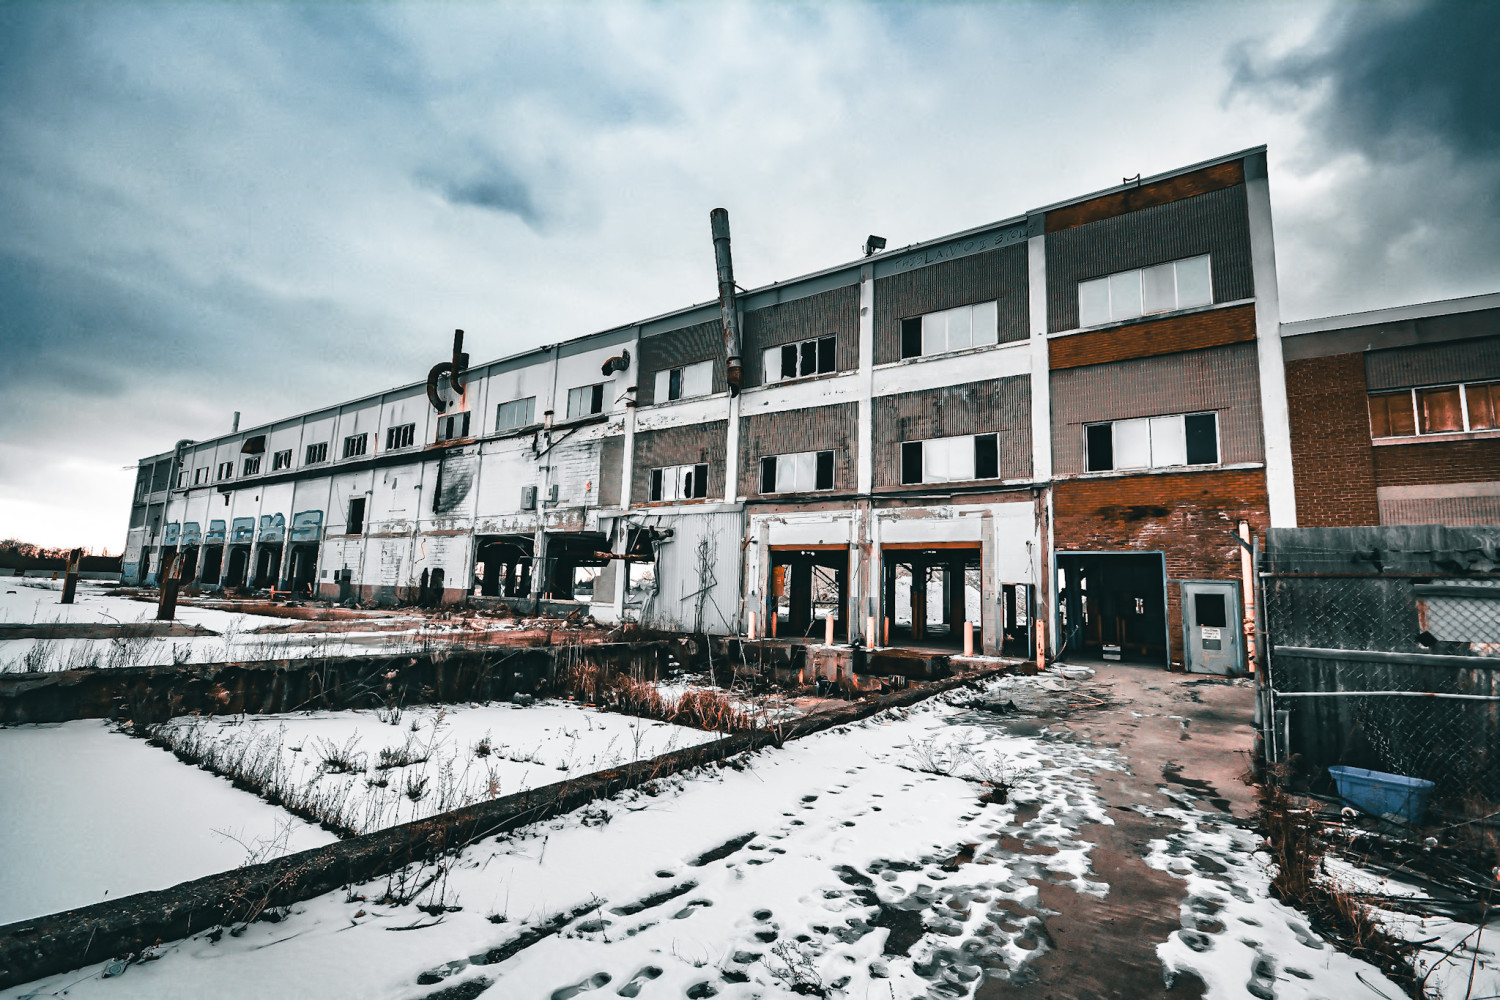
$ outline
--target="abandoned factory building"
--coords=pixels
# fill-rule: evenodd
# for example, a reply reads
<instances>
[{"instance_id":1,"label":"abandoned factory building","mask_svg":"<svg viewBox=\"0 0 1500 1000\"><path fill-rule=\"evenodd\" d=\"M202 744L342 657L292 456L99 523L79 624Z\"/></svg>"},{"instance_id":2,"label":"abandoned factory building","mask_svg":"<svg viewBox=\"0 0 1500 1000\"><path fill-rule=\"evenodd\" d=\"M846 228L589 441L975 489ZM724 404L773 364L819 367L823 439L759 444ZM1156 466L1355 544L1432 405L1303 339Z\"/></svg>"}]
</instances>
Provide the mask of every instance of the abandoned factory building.
<instances>
[{"instance_id":1,"label":"abandoned factory building","mask_svg":"<svg viewBox=\"0 0 1500 1000\"><path fill-rule=\"evenodd\" d=\"M581 610L601 621L763 637L823 637L878 646L959 647L967 629L982 652L1025 657L1085 656L1225 671L1242 664L1248 547L1271 526L1500 521L1500 295L1282 325L1264 147L1259 147L896 251L873 237L862 260L746 292L733 285L727 217L713 213L720 299L486 364L470 365L460 347L427 380L206 441L187 441L140 462L124 562L126 581L153 583L166 564L203 588L271 588L343 600L453 602L488 597L522 610Z\"/></svg>"}]
</instances>

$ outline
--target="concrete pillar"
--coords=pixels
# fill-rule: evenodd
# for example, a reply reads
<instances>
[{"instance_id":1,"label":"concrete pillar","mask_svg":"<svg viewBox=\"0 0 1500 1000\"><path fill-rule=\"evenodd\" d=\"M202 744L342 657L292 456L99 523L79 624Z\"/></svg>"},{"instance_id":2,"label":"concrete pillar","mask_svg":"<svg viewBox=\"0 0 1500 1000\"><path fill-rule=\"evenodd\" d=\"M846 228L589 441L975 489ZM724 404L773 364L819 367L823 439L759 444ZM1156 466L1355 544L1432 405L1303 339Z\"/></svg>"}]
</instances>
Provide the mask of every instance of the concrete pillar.
<instances>
[{"instance_id":1,"label":"concrete pillar","mask_svg":"<svg viewBox=\"0 0 1500 1000\"><path fill-rule=\"evenodd\" d=\"M1256 339L1265 452L1265 467L1271 527L1296 527L1296 511L1284 362L1279 317L1279 296L1265 151L1249 154L1245 160L1246 193L1255 298Z\"/></svg>"}]
</instances>

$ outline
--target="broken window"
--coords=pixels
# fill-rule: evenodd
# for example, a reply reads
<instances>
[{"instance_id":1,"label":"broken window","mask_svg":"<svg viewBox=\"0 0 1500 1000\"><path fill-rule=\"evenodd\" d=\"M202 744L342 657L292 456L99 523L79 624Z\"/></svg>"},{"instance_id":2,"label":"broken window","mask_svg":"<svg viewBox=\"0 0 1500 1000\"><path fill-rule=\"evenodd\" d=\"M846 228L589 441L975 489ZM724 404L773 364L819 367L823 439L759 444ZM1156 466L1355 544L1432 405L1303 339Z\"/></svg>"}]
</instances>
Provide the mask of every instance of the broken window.
<instances>
[{"instance_id":1,"label":"broken window","mask_svg":"<svg viewBox=\"0 0 1500 1000\"><path fill-rule=\"evenodd\" d=\"M624 603L628 606L640 606L656 591L654 562L638 561L625 562L626 584Z\"/></svg>"},{"instance_id":2,"label":"broken window","mask_svg":"<svg viewBox=\"0 0 1500 1000\"><path fill-rule=\"evenodd\" d=\"M652 470L650 484L650 498L654 503L706 497L708 485L708 467L705 463L660 468Z\"/></svg>"},{"instance_id":3,"label":"broken window","mask_svg":"<svg viewBox=\"0 0 1500 1000\"><path fill-rule=\"evenodd\" d=\"M343 444L343 458L347 459L365 454L367 449L368 433L361 433L345 437Z\"/></svg>"},{"instance_id":4,"label":"broken window","mask_svg":"<svg viewBox=\"0 0 1500 1000\"><path fill-rule=\"evenodd\" d=\"M187 470L181 470L178 474L178 480L177 485L178 489L186 487L188 474Z\"/></svg>"},{"instance_id":5,"label":"broken window","mask_svg":"<svg viewBox=\"0 0 1500 1000\"><path fill-rule=\"evenodd\" d=\"M902 358L937 355L982 346L991 346L998 343L998 302L988 301L925 314L919 317L902 319Z\"/></svg>"},{"instance_id":6,"label":"broken window","mask_svg":"<svg viewBox=\"0 0 1500 1000\"><path fill-rule=\"evenodd\" d=\"M602 568L597 565L580 565L573 568L571 595L573 600L582 601L591 601L593 597L597 580Z\"/></svg>"},{"instance_id":7,"label":"broken window","mask_svg":"<svg viewBox=\"0 0 1500 1000\"><path fill-rule=\"evenodd\" d=\"M242 475L247 476L257 475L260 471L261 463L261 456L256 455L243 458L242 469Z\"/></svg>"},{"instance_id":8,"label":"broken window","mask_svg":"<svg viewBox=\"0 0 1500 1000\"><path fill-rule=\"evenodd\" d=\"M901 444L901 484L961 482L999 477L998 437L995 433L946 437Z\"/></svg>"},{"instance_id":9,"label":"broken window","mask_svg":"<svg viewBox=\"0 0 1500 1000\"><path fill-rule=\"evenodd\" d=\"M292 449L286 449L273 454L273 471L277 471L289 468L292 463Z\"/></svg>"},{"instance_id":10,"label":"broken window","mask_svg":"<svg viewBox=\"0 0 1500 1000\"><path fill-rule=\"evenodd\" d=\"M387 428L385 451L396 450L412 446L415 439L415 423L408 423L402 425L394 426Z\"/></svg>"},{"instance_id":11,"label":"broken window","mask_svg":"<svg viewBox=\"0 0 1500 1000\"><path fill-rule=\"evenodd\" d=\"M534 424L535 397L532 396L504 403L498 404L496 430L501 431L509 430Z\"/></svg>"},{"instance_id":12,"label":"broken window","mask_svg":"<svg viewBox=\"0 0 1500 1000\"><path fill-rule=\"evenodd\" d=\"M657 403L706 396L712 392L713 361L709 360L689 365L655 372L653 403Z\"/></svg>"},{"instance_id":13,"label":"broken window","mask_svg":"<svg viewBox=\"0 0 1500 1000\"><path fill-rule=\"evenodd\" d=\"M359 535L363 532L366 498L362 496L349 499L346 534L353 535Z\"/></svg>"},{"instance_id":14,"label":"broken window","mask_svg":"<svg viewBox=\"0 0 1500 1000\"><path fill-rule=\"evenodd\" d=\"M569 390L566 418L571 419L601 413L604 408L603 399L604 383L576 387Z\"/></svg>"},{"instance_id":15,"label":"broken window","mask_svg":"<svg viewBox=\"0 0 1500 1000\"><path fill-rule=\"evenodd\" d=\"M315 464L327 461L328 455L328 445L326 441L321 443L307 445L305 451L305 460L304 464Z\"/></svg>"},{"instance_id":16,"label":"broken window","mask_svg":"<svg viewBox=\"0 0 1500 1000\"><path fill-rule=\"evenodd\" d=\"M209 479L209 470L207 466L196 468L193 475L193 485L201 485L207 483Z\"/></svg>"},{"instance_id":17,"label":"broken window","mask_svg":"<svg viewBox=\"0 0 1500 1000\"><path fill-rule=\"evenodd\" d=\"M464 439L469 436L471 414L467 411L438 418L436 441Z\"/></svg>"},{"instance_id":18,"label":"broken window","mask_svg":"<svg viewBox=\"0 0 1500 1000\"><path fill-rule=\"evenodd\" d=\"M1500 381L1436 386L1369 393L1368 398L1372 438L1381 438L1500 429Z\"/></svg>"},{"instance_id":19,"label":"broken window","mask_svg":"<svg viewBox=\"0 0 1500 1000\"><path fill-rule=\"evenodd\" d=\"M1078 282L1079 326L1084 327L1134 318L1140 316L1213 303L1210 255L1202 255L1141 269L1136 269Z\"/></svg>"},{"instance_id":20,"label":"broken window","mask_svg":"<svg viewBox=\"0 0 1500 1000\"><path fill-rule=\"evenodd\" d=\"M761 477L760 490L761 494L830 490L834 488L834 451L829 451L797 453L763 457L761 461Z\"/></svg>"},{"instance_id":21,"label":"broken window","mask_svg":"<svg viewBox=\"0 0 1500 1000\"><path fill-rule=\"evenodd\" d=\"M764 351L764 381L768 384L799 378L836 372L836 336L827 336L769 348Z\"/></svg>"},{"instance_id":22,"label":"broken window","mask_svg":"<svg viewBox=\"0 0 1500 1000\"><path fill-rule=\"evenodd\" d=\"M1129 419L1085 426L1086 468L1089 472L1218 464L1219 460L1216 413L1200 413Z\"/></svg>"}]
</instances>

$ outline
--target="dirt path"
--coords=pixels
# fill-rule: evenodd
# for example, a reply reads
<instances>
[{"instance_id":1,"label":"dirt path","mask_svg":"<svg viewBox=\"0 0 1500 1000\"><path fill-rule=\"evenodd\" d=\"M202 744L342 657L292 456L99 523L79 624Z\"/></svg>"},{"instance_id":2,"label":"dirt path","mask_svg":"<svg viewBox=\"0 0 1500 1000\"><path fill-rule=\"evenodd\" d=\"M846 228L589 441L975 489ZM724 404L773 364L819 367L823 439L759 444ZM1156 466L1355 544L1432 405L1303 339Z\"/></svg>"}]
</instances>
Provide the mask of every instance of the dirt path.
<instances>
[{"instance_id":1,"label":"dirt path","mask_svg":"<svg viewBox=\"0 0 1500 1000\"><path fill-rule=\"evenodd\" d=\"M1186 894L1185 882L1144 864L1151 840L1167 836L1175 827L1144 813L1182 804L1167 795L1191 796L1199 809L1248 818L1254 811L1253 790L1241 780L1253 742L1253 689L1213 679L1130 666L1110 665L1079 687L1082 692L1107 700L1107 707L1074 712L1050 724L1053 731L1068 730L1089 743L1118 750L1127 759L1129 771L1098 772L1091 777L1115 823L1088 825L1079 834L1097 845L1091 855L1094 878L1111 886L1103 899L1045 880L1036 880L1051 948L1028 965L1029 983L988 981L977 991L977 998L1076 998L1199 997L1204 989L1196 978L1180 977L1168 988L1155 950L1181 923L1179 907Z\"/></svg>"}]
</instances>

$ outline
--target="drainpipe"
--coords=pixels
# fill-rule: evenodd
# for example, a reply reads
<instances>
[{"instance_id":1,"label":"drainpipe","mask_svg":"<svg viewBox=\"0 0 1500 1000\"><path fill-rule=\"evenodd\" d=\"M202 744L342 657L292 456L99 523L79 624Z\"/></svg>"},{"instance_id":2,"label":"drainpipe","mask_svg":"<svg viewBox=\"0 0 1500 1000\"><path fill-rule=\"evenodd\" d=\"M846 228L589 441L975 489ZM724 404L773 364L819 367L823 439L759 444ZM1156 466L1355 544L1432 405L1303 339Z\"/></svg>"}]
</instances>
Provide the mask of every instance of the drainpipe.
<instances>
[{"instance_id":1,"label":"drainpipe","mask_svg":"<svg viewBox=\"0 0 1500 1000\"><path fill-rule=\"evenodd\" d=\"M735 292L730 246L730 235L727 209L715 208L711 213L711 229L715 252L722 326L726 360L726 379L731 395L739 395L742 378L740 338L736 313Z\"/></svg>"}]
</instances>

